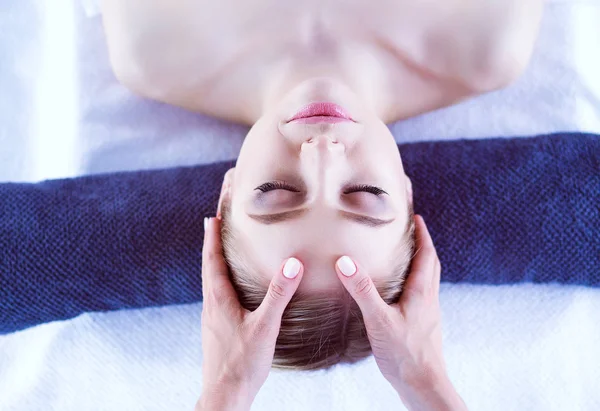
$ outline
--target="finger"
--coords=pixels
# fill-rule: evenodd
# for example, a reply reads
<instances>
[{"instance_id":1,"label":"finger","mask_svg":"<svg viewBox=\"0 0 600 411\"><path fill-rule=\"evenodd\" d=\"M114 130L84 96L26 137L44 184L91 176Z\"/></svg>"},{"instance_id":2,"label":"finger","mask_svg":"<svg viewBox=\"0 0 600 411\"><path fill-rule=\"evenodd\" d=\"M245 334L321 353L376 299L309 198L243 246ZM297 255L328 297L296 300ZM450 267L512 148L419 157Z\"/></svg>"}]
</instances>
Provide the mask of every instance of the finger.
<instances>
[{"instance_id":1,"label":"finger","mask_svg":"<svg viewBox=\"0 0 600 411\"><path fill-rule=\"evenodd\" d=\"M270 328L279 330L283 313L289 302L295 293L302 279L304 269L302 263L297 259L293 257L286 260L279 271L272 279L266 294L260 306L256 309L254 313L262 323L270 326Z\"/></svg>"},{"instance_id":2,"label":"finger","mask_svg":"<svg viewBox=\"0 0 600 411\"><path fill-rule=\"evenodd\" d=\"M423 219L421 216L415 215L416 234L416 252L413 258L411 266L411 270L406 279L403 289L403 293L399 303L409 298L413 295L425 296L430 294L435 288L436 276L439 285L439 277L437 277L438 270L436 268L439 261L430 235Z\"/></svg>"},{"instance_id":3,"label":"finger","mask_svg":"<svg viewBox=\"0 0 600 411\"><path fill-rule=\"evenodd\" d=\"M336 262L335 266L338 277L346 289L356 302L360 308L366 323L377 318L388 306L379 294L370 276L363 270L359 270L355 262L349 256L342 256Z\"/></svg>"},{"instance_id":4,"label":"finger","mask_svg":"<svg viewBox=\"0 0 600 411\"><path fill-rule=\"evenodd\" d=\"M237 295L230 281L228 273L228 268L222 253L222 249L220 227L220 221L215 218L205 218L205 229L202 256L202 283L204 300L213 298L214 300L224 302L233 299L237 300Z\"/></svg>"}]
</instances>

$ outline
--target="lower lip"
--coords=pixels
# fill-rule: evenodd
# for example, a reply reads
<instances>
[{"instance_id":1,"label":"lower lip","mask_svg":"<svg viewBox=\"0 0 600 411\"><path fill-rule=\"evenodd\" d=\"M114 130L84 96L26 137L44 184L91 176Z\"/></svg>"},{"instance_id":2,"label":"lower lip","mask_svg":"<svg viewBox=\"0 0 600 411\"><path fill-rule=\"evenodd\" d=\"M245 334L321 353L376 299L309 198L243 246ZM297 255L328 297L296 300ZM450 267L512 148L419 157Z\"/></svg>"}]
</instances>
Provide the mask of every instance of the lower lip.
<instances>
[{"instance_id":1,"label":"lower lip","mask_svg":"<svg viewBox=\"0 0 600 411\"><path fill-rule=\"evenodd\" d=\"M337 123L347 121L353 121L347 112L341 107L332 103L320 102L310 104L303 108L292 117L288 122L292 122L309 124L322 123Z\"/></svg>"}]
</instances>

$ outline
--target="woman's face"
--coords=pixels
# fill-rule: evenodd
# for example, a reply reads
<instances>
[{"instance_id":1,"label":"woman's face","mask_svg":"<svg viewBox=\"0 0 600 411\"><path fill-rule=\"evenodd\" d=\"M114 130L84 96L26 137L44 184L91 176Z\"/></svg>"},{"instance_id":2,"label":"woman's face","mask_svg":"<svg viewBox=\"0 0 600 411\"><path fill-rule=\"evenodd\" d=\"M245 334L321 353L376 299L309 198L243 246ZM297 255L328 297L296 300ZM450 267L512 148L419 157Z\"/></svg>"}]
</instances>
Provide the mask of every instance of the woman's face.
<instances>
[{"instance_id":1,"label":"woman's face","mask_svg":"<svg viewBox=\"0 0 600 411\"><path fill-rule=\"evenodd\" d=\"M257 121L246 137L235 169L227 175L222 198L230 202L230 223L236 233L236 249L267 285L286 258L293 256L303 261L305 272L300 289L307 292L336 290L341 287L334 268L335 261L342 255L350 256L375 279L389 275L394 267L399 242L407 224L409 202L413 202L410 182L405 175L397 146L388 128L345 86L327 79L316 79L302 83L285 96L280 103ZM302 109L314 102L333 103L343 108L353 121L325 122L320 118L290 121Z\"/></svg>"}]
</instances>

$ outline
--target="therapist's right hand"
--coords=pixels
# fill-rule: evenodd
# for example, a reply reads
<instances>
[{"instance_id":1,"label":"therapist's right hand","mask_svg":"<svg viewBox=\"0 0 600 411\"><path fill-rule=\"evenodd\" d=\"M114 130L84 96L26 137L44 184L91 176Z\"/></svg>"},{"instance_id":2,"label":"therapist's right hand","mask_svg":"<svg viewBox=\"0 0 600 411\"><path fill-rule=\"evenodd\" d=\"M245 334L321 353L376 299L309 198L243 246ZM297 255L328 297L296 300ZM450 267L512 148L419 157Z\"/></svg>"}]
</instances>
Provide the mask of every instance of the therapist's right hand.
<instances>
[{"instance_id":1,"label":"therapist's right hand","mask_svg":"<svg viewBox=\"0 0 600 411\"><path fill-rule=\"evenodd\" d=\"M359 263L346 256L342 257L336 261L336 270L340 280L359 306L363 316L367 333L376 362L384 377L389 381L399 394L404 404L411 410L467 410L466 406L454 388L447 375L442 349L441 315L439 301L440 263L431 238L422 217L415 216L416 234L416 254L413 259L410 272L406 279L401 297L397 303L389 305L381 298L367 272L362 269Z\"/></svg>"}]
</instances>

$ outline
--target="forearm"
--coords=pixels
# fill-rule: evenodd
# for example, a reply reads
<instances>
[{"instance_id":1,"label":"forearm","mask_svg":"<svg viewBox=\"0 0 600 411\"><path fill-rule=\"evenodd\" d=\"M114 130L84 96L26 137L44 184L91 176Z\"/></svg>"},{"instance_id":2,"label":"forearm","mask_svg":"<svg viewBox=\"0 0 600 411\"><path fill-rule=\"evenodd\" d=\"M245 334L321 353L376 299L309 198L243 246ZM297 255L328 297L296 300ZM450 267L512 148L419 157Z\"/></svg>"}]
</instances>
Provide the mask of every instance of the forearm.
<instances>
[{"instance_id":1,"label":"forearm","mask_svg":"<svg viewBox=\"0 0 600 411\"><path fill-rule=\"evenodd\" d=\"M444 377L426 384L420 384L419 386L401 385L394 387L398 393L405 406L411 411L467 411L466 405L447 377Z\"/></svg>"}]
</instances>

